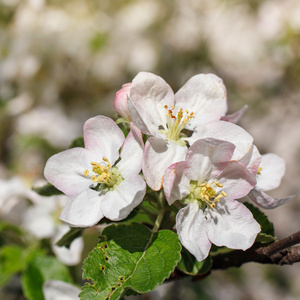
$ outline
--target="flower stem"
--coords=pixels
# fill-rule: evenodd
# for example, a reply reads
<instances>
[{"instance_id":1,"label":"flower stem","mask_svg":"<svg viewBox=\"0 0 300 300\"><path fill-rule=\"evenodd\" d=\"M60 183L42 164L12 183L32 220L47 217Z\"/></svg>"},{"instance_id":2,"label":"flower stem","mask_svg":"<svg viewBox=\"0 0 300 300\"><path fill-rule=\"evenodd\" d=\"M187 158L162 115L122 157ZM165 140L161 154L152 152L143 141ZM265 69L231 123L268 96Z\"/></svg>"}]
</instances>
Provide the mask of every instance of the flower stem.
<instances>
[{"instance_id":1,"label":"flower stem","mask_svg":"<svg viewBox=\"0 0 300 300\"><path fill-rule=\"evenodd\" d=\"M158 209L158 213L157 217L155 221L154 228L153 226L152 232L154 232L158 231L159 228L163 219L165 211L165 200L163 191L160 191L159 195L158 196L158 206L157 204Z\"/></svg>"}]
</instances>

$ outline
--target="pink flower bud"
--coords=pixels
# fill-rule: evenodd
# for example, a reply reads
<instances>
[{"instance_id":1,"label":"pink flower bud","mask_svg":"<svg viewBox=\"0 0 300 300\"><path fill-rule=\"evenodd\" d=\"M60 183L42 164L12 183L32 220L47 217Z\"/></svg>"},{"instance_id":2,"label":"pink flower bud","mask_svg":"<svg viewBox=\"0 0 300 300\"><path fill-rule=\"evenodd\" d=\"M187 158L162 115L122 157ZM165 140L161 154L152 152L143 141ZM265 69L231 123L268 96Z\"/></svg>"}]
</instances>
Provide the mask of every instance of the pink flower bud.
<instances>
[{"instance_id":1,"label":"pink flower bud","mask_svg":"<svg viewBox=\"0 0 300 300\"><path fill-rule=\"evenodd\" d=\"M131 117L128 109L127 100L127 95L129 96L132 83L127 83L121 86L123 87L117 92L115 97L114 104L115 109L119 115L123 116L122 117L130 122L131 121Z\"/></svg>"}]
</instances>

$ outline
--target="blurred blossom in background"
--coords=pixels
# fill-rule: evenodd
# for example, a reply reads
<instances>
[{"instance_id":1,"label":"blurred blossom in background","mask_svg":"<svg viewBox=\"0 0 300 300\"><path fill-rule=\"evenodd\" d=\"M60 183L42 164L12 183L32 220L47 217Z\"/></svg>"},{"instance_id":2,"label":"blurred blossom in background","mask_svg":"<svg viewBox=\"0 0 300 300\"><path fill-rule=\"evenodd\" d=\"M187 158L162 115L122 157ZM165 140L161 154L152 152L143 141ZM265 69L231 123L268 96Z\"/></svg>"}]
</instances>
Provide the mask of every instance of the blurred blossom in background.
<instances>
[{"instance_id":1,"label":"blurred blossom in background","mask_svg":"<svg viewBox=\"0 0 300 300\"><path fill-rule=\"evenodd\" d=\"M42 210L46 207L30 193L30 187L43 177L44 164L51 155L68 147L73 139L82 135L82 127L85 120L93 116L101 114L112 117L114 113L113 103L116 92L140 71L149 71L163 77L175 91L184 84L187 79L198 73L214 73L223 79L228 92L229 112L233 112L248 104L248 109L240 123L254 138L256 144L262 153L272 152L286 159L287 171L280 188L269 193L273 198L292 194L299 195L300 187L300 13L300 0L203 0L169 1L155 0L103 1L89 0L60 1L50 0L0 0L0 186L0 218L7 221L25 222L30 232L30 226L26 219L35 209ZM214 272L209 278L197 283L186 281L168 284L157 289L153 294L153 299L210 299L283 299L292 300L300 297L299 265L281 267L249 264L239 269L231 269L225 272ZM300 201L298 196L288 204L273 211L264 211L274 223L278 239L299 230ZM53 223L54 228L49 236L52 240L63 228ZM49 215L55 208L49 206L43 213ZM52 199L54 204L60 201Z\"/></svg>"}]
</instances>

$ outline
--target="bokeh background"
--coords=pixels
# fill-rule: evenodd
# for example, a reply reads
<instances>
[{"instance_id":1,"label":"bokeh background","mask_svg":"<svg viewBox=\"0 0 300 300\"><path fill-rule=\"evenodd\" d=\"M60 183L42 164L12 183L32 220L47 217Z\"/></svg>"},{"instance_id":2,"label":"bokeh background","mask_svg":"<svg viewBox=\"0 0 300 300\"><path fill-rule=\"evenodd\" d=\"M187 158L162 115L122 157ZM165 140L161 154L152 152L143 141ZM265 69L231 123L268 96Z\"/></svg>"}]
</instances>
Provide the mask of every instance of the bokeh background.
<instances>
[{"instance_id":1,"label":"bokeh background","mask_svg":"<svg viewBox=\"0 0 300 300\"><path fill-rule=\"evenodd\" d=\"M272 211L264 211L275 225L277 237L282 238L299 230L300 226L300 15L300 0L294 0L174 0L170 1L164 0L72 0L0 0L0 177L3 182L19 176L29 187L43 178L43 167L49 156L68 147L74 138L81 135L84 121L90 117L101 114L111 116L115 114L113 107L114 96L124 83L130 82L139 71L149 71L163 77L176 92L191 76L200 73L214 73L223 79L227 88L229 113L234 112L247 103L249 107L239 124L252 134L261 153L274 152L286 160L287 171L280 188L268 193L277 198L293 194L296 198L285 206ZM161 286L154 294L143 296L143 299L235 299L239 300L278 299L292 300L300 298L300 265L288 266L264 266L250 263L241 268L215 272L203 281L193 282L186 280Z\"/></svg>"}]
</instances>

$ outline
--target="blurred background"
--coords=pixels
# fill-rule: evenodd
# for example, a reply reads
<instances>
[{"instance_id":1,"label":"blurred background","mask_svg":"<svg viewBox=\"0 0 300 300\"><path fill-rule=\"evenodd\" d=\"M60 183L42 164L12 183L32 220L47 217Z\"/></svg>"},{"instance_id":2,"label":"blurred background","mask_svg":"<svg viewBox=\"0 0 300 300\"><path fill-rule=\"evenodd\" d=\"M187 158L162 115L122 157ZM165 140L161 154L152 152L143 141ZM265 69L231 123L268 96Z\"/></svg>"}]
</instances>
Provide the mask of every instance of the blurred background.
<instances>
[{"instance_id":1,"label":"blurred background","mask_svg":"<svg viewBox=\"0 0 300 300\"><path fill-rule=\"evenodd\" d=\"M230 114L248 103L248 109L239 124L252 135L261 153L273 152L285 159L287 170L280 187L268 193L274 197L297 195L288 205L271 211L264 211L275 225L276 235L280 239L299 230L300 224L300 133L300 0L184 0L125 0L94 0L0 0L0 198L0 218L20 223L24 209L16 198L30 198L25 190L43 179L44 164L51 155L67 148L75 137L82 135L83 122L90 117L101 114L111 117L115 114L113 104L115 94L123 84L129 82L141 71L148 71L162 76L176 92L191 76L200 73L214 73L223 79L227 89ZM291 300L300 298L300 264L292 266L264 266L250 263L241 268L213 272L211 276L199 282L184 281L164 285L151 295L146 295L141 299L220 299L225 300L280 299ZM13 297L6 288L1 299L25 299ZM20 181L12 185L13 180Z\"/></svg>"}]
</instances>

